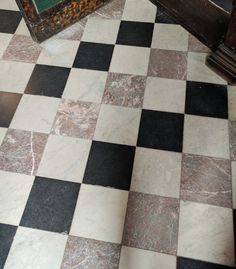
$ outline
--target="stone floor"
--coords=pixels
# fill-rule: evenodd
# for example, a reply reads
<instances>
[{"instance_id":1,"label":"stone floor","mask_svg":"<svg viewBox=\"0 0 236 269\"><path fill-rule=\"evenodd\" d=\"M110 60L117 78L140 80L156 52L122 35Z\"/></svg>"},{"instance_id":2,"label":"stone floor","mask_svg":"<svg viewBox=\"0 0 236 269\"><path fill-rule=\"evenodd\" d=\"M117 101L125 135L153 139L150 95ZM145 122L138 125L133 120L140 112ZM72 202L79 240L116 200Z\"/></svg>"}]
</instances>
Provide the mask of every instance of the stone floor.
<instances>
[{"instance_id":1,"label":"stone floor","mask_svg":"<svg viewBox=\"0 0 236 269\"><path fill-rule=\"evenodd\" d=\"M213 269L235 268L233 210L236 206L236 160L236 87L232 87L205 66L204 62L208 49L161 11L156 9L148 0L113 0L93 14L42 44L36 44L31 38L14 0L0 0L0 207L0 268L9 269Z\"/></svg>"}]
</instances>

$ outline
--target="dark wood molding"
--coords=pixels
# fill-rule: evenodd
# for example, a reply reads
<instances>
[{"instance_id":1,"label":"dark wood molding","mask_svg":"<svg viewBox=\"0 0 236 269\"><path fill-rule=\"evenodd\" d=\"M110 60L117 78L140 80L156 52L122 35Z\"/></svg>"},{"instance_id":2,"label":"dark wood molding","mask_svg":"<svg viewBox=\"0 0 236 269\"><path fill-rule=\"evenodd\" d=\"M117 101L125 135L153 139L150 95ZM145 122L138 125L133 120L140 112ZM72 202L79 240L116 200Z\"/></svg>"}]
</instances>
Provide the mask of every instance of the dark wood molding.
<instances>
[{"instance_id":1,"label":"dark wood molding","mask_svg":"<svg viewBox=\"0 0 236 269\"><path fill-rule=\"evenodd\" d=\"M92 12L96 9L104 4L108 0L65 0L47 11L38 14L32 1L33 0L16 0L19 7L23 15L27 25L29 29L34 40L41 42L76 22L81 18Z\"/></svg>"},{"instance_id":2,"label":"dark wood molding","mask_svg":"<svg viewBox=\"0 0 236 269\"><path fill-rule=\"evenodd\" d=\"M220 75L224 77L229 83L235 85L236 83L236 0L234 0L233 3L233 7L227 31L226 37L223 43L219 45L217 49L208 57L206 61L207 65Z\"/></svg>"},{"instance_id":3,"label":"dark wood molding","mask_svg":"<svg viewBox=\"0 0 236 269\"><path fill-rule=\"evenodd\" d=\"M161 7L165 12L173 17L176 21L208 47L213 50L217 48L220 43L224 40L228 25L230 16L230 13L218 6L213 2L209 0L193 0L189 1L183 0L151 0L157 7Z\"/></svg>"}]
</instances>

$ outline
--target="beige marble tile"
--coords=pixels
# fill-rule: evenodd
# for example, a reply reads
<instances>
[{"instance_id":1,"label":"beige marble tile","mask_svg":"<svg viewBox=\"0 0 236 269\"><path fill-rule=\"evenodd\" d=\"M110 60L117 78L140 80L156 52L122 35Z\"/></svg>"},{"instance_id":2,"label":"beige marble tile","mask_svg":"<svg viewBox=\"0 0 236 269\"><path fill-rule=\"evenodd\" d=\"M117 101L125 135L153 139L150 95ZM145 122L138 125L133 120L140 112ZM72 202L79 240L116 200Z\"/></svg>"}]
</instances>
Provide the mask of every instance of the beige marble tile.
<instances>
[{"instance_id":1,"label":"beige marble tile","mask_svg":"<svg viewBox=\"0 0 236 269\"><path fill-rule=\"evenodd\" d=\"M17 231L4 268L7 269L17 268L20 269L40 269L45 268L56 269L60 269L61 262L63 257L63 253L66 245L67 236L56 233L47 232L35 229L31 229L22 227L18 227Z\"/></svg>"},{"instance_id":2,"label":"beige marble tile","mask_svg":"<svg viewBox=\"0 0 236 269\"><path fill-rule=\"evenodd\" d=\"M79 41L67 40L51 38L40 44L40 46L42 50L39 57L37 61L37 63L41 64L58 66L67 67L72 67L80 42Z\"/></svg>"},{"instance_id":3,"label":"beige marble tile","mask_svg":"<svg viewBox=\"0 0 236 269\"><path fill-rule=\"evenodd\" d=\"M228 124L227 120L213 118L185 115L184 137L184 141L183 152L212 157L217 157L222 158L229 159L229 145Z\"/></svg>"},{"instance_id":4,"label":"beige marble tile","mask_svg":"<svg viewBox=\"0 0 236 269\"><path fill-rule=\"evenodd\" d=\"M113 55L110 67L110 72L121 73L137 75L147 75L148 65L150 50L150 49L142 47L127 46L121 45L116 45L114 49Z\"/></svg>"},{"instance_id":5,"label":"beige marble tile","mask_svg":"<svg viewBox=\"0 0 236 269\"><path fill-rule=\"evenodd\" d=\"M43 156L37 175L45 177L76 182L82 182L83 177L91 144L91 141L87 140L56 136L50 134Z\"/></svg>"},{"instance_id":6,"label":"beige marble tile","mask_svg":"<svg viewBox=\"0 0 236 269\"><path fill-rule=\"evenodd\" d=\"M5 136L8 129L6 128L0 127L0 146Z\"/></svg>"},{"instance_id":7,"label":"beige marble tile","mask_svg":"<svg viewBox=\"0 0 236 269\"><path fill-rule=\"evenodd\" d=\"M19 226L20 221L23 213L34 179L34 177L15 173L11 173L2 171L0 171L0 222L2 223Z\"/></svg>"},{"instance_id":8,"label":"beige marble tile","mask_svg":"<svg viewBox=\"0 0 236 269\"><path fill-rule=\"evenodd\" d=\"M2 57L10 42L13 36L12 34L2 33L0 33L0 58Z\"/></svg>"},{"instance_id":9,"label":"beige marble tile","mask_svg":"<svg viewBox=\"0 0 236 269\"><path fill-rule=\"evenodd\" d=\"M179 256L216 263L222 264L230 266L234 266L234 248L233 221L232 210L228 208L217 207L215 206L190 202L181 202L180 213L179 235L178 246L178 256Z\"/></svg>"},{"instance_id":10,"label":"beige marble tile","mask_svg":"<svg viewBox=\"0 0 236 269\"><path fill-rule=\"evenodd\" d=\"M7 132L5 137L1 145L0 150L0 169L6 171L26 174L31 175L35 175L39 165L42 155L48 136L45 134L29 132L30 131L17 130L9 129Z\"/></svg>"},{"instance_id":11,"label":"beige marble tile","mask_svg":"<svg viewBox=\"0 0 236 269\"><path fill-rule=\"evenodd\" d=\"M83 34L82 41L91 42L101 43L110 44L115 44L120 24L120 20L113 20L103 19L90 18L87 22L85 30Z\"/></svg>"},{"instance_id":12,"label":"beige marble tile","mask_svg":"<svg viewBox=\"0 0 236 269\"><path fill-rule=\"evenodd\" d=\"M232 208L232 189L231 174L230 161L222 159L212 158L202 156L183 154L182 167L181 192L181 199L196 202L210 204L215 205Z\"/></svg>"},{"instance_id":13,"label":"beige marble tile","mask_svg":"<svg viewBox=\"0 0 236 269\"><path fill-rule=\"evenodd\" d=\"M135 1L137 0L126 0L122 18L122 20L144 22L152 22L152 24L155 20L156 14L156 6L149 1L143 0Z\"/></svg>"},{"instance_id":14,"label":"beige marble tile","mask_svg":"<svg viewBox=\"0 0 236 269\"><path fill-rule=\"evenodd\" d=\"M0 64L1 65L0 72L0 90L6 92L24 93L24 91L31 75L34 68L34 64L11 61L1 61Z\"/></svg>"},{"instance_id":15,"label":"beige marble tile","mask_svg":"<svg viewBox=\"0 0 236 269\"><path fill-rule=\"evenodd\" d=\"M139 76L122 74L114 73L109 73L107 79L103 99L103 103L108 104L121 106L138 108L142 108L143 102L143 98L145 89L146 81L146 76Z\"/></svg>"},{"instance_id":16,"label":"beige marble tile","mask_svg":"<svg viewBox=\"0 0 236 269\"><path fill-rule=\"evenodd\" d=\"M53 122L56 115L60 100L56 98L42 96L30 95L23 95L23 96L18 106L10 125L10 128L26 130L36 132L46 133L50 133Z\"/></svg>"},{"instance_id":17,"label":"beige marble tile","mask_svg":"<svg viewBox=\"0 0 236 269\"><path fill-rule=\"evenodd\" d=\"M19 24L15 33L16 35L20 35L29 36L30 38L30 33L28 28L26 24L24 19L22 17L22 19Z\"/></svg>"},{"instance_id":18,"label":"beige marble tile","mask_svg":"<svg viewBox=\"0 0 236 269\"><path fill-rule=\"evenodd\" d=\"M178 225L179 205L178 199L162 197L160 196L134 192L130 192L129 197L123 236L122 244L128 246L168 254L175 255L177 250Z\"/></svg>"},{"instance_id":19,"label":"beige marble tile","mask_svg":"<svg viewBox=\"0 0 236 269\"><path fill-rule=\"evenodd\" d=\"M92 139L94 134L95 129L100 108L100 105L96 103L85 102L79 101L75 101L63 99L60 104L58 110L52 129L52 133L58 135L68 136L81 138L88 139Z\"/></svg>"},{"instance_id":20,"label":"beige marble tile","mask_svg":"<svg viewBox=\"0 0 236 269\"><path fill-rule=\"evenodd\" d=\"M19 11L17 10L19 10L15 0L1 0L0 5L0 9L13 10Z\"/></svg>"},{"instance_id":21,"label":"beige marble tile","mask_svg":"<svg viewBox=\"0 0 236 269\"><path fill-rule=\"evenodd\" d=\"M231 164L232 168L232 190L233 204L233 208L236 209L236 163L234 160Z\"/></svg>"},{"instance_id":22,"label":"beige marble tile","mask_svg":"<svg viewBox=\"0 0 236 269\"><path fill-rule=\"evenodd\" d=\"M69 236L66 247L63 260L62 262L61 269L70 269L74 268L79 269L84 269L88 268L93 269L97 268L112 269L118 269L120 254L120 245L89 239L79 237Z\"/></svg>"},{"instance_id":23,"label":"beige marble tile","mask_svg":"<svg viewBox=\"0 0 236 269\"><path fill-rule=\"evenodd\" d=\"M188 50L192 52L196 52L209 53L210 51L211 50L202 43L195 37L189 33L188 46Z\"/></svg>"},{"instance_id":24,"label":"beige marble tile","mask_svg":"<svg viewBox=\"0 0 236 269\"><path fill-rule=\"evenodd\" d=\"M99 103L101 102L104 90L107 77L107 72L91 70L81 69L77 69L77 68L71 70L65 89L63 93L63 97L68 99L79 100L89 102L94 102Z\"/></svg>"},{"instance_id":25,"label":"beige marble tile","mask_svg":"<svg viewBox=\"0 0 236 269\"><path fill-rule=\"evenodd\" d=\"M179 198L180 185L181 169L181 154L172 152L164 151L142 148L136 148L135 158L133 171L131 185L131 190L133 191L146 193L158 195L162 196L173 197Z\"/></svg>"},{"instance_id":26,"label":"beige marble tile","mask_svg":"<svg viewBox=\"0 0 236 269\"><path fill-rule=\"evenodd\" d=\"M230 154L231 160L236 160L236 121L229 121L229 130L230 146Z\"/></svg>"},{"instance_id":27,"label":"beige marble tile","mask_svg":"<svg viewBox=\"0 0 236 269\"><path fill-rule=\"evenodd\" d=\"M81 187L78 201L76 207L72 224L70 234L75 236L79 236L114 243L121 243L124 222L128 197L128 193L129 192L125 191L97 186L83 184Z\"/></svg>"},{"instance_id":28,"label":"beige marble tile","mask_svg":"<svg viewBox=\"0 0 236 269\"><path fill-rule=\"evenodd\" d=\"M123 246L121 251L121 255L119 269L155 269L159 268L168 269L175 269L176 267L176 257L174 256L159 253L140 249Z\"/></svg>"},{"instance_id":29,"label":"beige marble tile","mask_svg":"<svg viewBox=\"0 0 236 269\"><path fill-rule=\"evenodd\" d=\"M32 63L36 63L37 60L40 54L42 49L41 49L40 45L33 41L31 37L26 36L22 35L14 35L9 44L3 56L3 59L6 60L19 61Z\"/></svg>"},{"instance_id":30,"label":"beige marble tile","mask_svg":"<svg viewBox=\"0 0 236 269\"><path fill-rule=\"evenodd\" d=\"M189 52L188 55L187 75L187 80L194 81L206 82L211 83L225 84L228 83L224 80L209 68L205 65L206 56L209 54L203 53Z\"/></svg>"},{"instance_id":31,"label":"beige marble tile","mask_svg":"<svg viewBox=\"0 0 236 269\"><path fill-rule=\"evenodd\" d=\"M187 67L187 54L188 53L179 51L171 50L151 49L150 59L149 63L148 72L148 76L155 77L161 77L165 78L181 80L185 80L186 79Z\"/></svg>"},{"instance_id":32,"label":"beige marble tile","mask_svg":"<svg viewBox=\"0 0 236 269\"><path fill-rule=\"evenodd\" d=\"M163 24L157 23L159 24L155 24L153 35L152 44L152 48L169 50L182 51L187 51L188 49L188 32L183 28L179 25L169 24Z\"/></svg>"},{"instance_id":33,"label":"beige marble tile","mask_svg":"<svg viewBox=\"0 0 236 269\"><path fill-rule=\"evenodd\" d=\"M96 128L94 135L95 140L108 142L129 145L136 145L138 133L139 125L141 114L141 110L132 108L127 108L115 106L107 105L102 105L101 108Z\"/></svg>"},{"instance_id":34,"label":"beige marble tile","mask_svg":"<svg viewBox=\"0 0 236 269\"><path fill-rule=\"evenodd\" d=\"M163 111L169 112L184 113L185 105L186 83L185 81L179 80L161 78L157 78L149 77L147 80L145 92L144 97L143 108L152 110Z\"/></svg>"},{"instance_id":35,"label":"beige marble tile","mask_svg":"<svg viewBox=\"0 0 236 269\"><path fill-rule=\"evenodd\" d=\"M233 121L236 121L236 86L228 86L228 103L229 115L229 119Z\"/></svg>"}]
</instances>

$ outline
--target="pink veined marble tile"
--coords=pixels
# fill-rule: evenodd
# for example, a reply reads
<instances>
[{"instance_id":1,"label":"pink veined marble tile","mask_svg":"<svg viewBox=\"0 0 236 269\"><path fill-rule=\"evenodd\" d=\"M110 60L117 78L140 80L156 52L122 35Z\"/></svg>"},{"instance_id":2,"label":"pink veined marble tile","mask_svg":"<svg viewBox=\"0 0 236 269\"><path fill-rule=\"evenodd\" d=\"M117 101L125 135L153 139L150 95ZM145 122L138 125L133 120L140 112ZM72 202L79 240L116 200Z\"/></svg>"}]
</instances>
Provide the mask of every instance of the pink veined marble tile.
<instances>
[{"instance_id":1,"label":"pink veined marble tile","mask_svg":"<svg viewBox=\"0 0 236 269\"><path fill-rule=\"evenodd\" d=\"M103 103L121 106L131 107L138 108L142 108L145 88L146 82L146 77L144 76L127 75L123 74L113 73L109 73L108 76L105 88L105 90L103 98Z\"/></svg>"},{"instance_id":2,"label":"pink veined marble tile","mask_svg":"<svg viewBox=\"0 0 236 269\"><path fill-rule=\"evenodd\" d=\"M60 32L55 36L60 39L75 40L81 40L87 21L87 17L84 18L80 20L76 23L67 28L61 32Z\"/></svg>"},{"instance_id":3,"label":"pink veined marble tile","mask_svg":"<svg viewBox=\"0 0 236 269\"><path fill-rule=\"evenodd\" d=\"M236 160L236 121L229 121L229 128L230 144L230 152L231 158L232 160Z\"/></svg>"},{"instance_id":4,"label":"pink veined marble tile","mask_svg":"<svg viewBox=\"0 0 236 269\"><path fill-rule=\"evenodd\" d=\"M76 101L68 100L64 99L60 104L58 110L54 123L52 130L53 134L61 135L87 139L92 139L95 131L97 120L100 108L100 104L88 102Z\"/></svg>"},{"instance_id":5,"label":"pink veined marble tile","mask_svg":"<svg viewBox=\"0 0 236 269\"><path fill-rule=\"evenodd\" d=\"M160 77L174 79L184 80L186 79L187 67L187 53L178 51L168 50L152 49L151 51L149 65L148 72L148 76Z\"/></svg>"},{"instance_id":6,"label":"pink veined marble tile","mask_svg":"<svg viewBox=\"0 0 236 269\"><path fill-rule=\"evenodd\" d=\"M19 35L15 35L12 39L3 56L4 61L5 60L24 61L22 62L36 63L37 60L40 54L42 49L41 49L40 45L33 41L31 37L27 36Z\"/></svg>"},{"instance_id":7,"label":"pink veined marble tile","mask_svg":"<svg viewBox=\"0 0 236 269\"><path fill-rule=\"evenodd\" d=\"M69 236L66 247L63 260L62 262L61 269L73 269L71 268L80 269L88 269L86 268L93 269L97 268L112 269L118 269L120 253L120 245L99 241L77 237Z\"/></svg>"},{"instance_id":8,"label":"pink veined marble tile","mask_svg":"<svg viewBox=\"0 0 236 269\"><path fill-rule=\"evenodd\" d=\"M130 192L127 211L126 219L123 236L123 244L128 246L175 255L177 250L178 221L179 213L179 204L178 199L164 197L142 193Z\"/></svg>"},{"instance_id":9,"label":"pink veined marble tile","mask_svg":"<svg viewBox=\"0 0 236 269\"><path fill-rule=\"evenodd\" d=\"M48 135L40 133L35 133L27 131L9 129L6 135L0 148L0 169L6 171L26 174L31 175L35 175L39 165L47 139Z\"/></svg>"},{"instance_id":10,"label":"pink veined marble tile","mask_svg":"<svg viewBox=\"0 0 236 269\"><path fill-rule=\"evenodd\" d=\"M101 7L94 12L90 14L90 17L96 17L104 19L121 19L122 17L123 12L125 3L125 0L112 0L105 2L104 6Z\"/></svg>"},{"instance_id":11,"label":"pink veined marble tile","mask_svg":"<svg viewBox=\"0 0 236 269\"><path fill-rule=\"evenodd\" d=\"M210 52L210 49L207 47L196 38L193 35L189 34L188 46L188 50L194 52L206 52L206 53Z\"/></svg>"},{"instance_id":12,"label":"pink veined marble tile","mask_svg":"<svg viewBox=\"0 0 236 269\"><path fill-rule=\"evenodd\" d=\"M232 185L230 171L230 161L228 160L192 155L184 154L183 159L181 187L181 199L185 200L214 205L232 208Z\"/></svg>"}]
</instances>

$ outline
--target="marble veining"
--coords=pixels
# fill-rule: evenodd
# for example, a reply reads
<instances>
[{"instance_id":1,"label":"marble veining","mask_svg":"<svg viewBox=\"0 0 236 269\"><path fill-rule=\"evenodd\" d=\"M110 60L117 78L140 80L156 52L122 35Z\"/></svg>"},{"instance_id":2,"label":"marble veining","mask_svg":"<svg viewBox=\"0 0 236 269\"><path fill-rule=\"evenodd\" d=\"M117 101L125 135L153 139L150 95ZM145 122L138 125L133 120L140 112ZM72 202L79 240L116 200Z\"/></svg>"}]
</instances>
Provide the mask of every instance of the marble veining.
<instances>
[{"instance_id":1,"label":"marble veining","mask_svg":"<svg viewBox=\"0 0 236 269\"><path fill-rule=\"evenodd\" d=\"M35 175L38 168L47 139L48 135L40 133L35 133L26 131L10 129L7 132L2 144L0 148L0 169L7 171L21 173L31 175Z\"/></svg>"},{"instance_id":2,"label":"marble veining","mask_svg":"<svg viewBox=\"0 0 236 269\"><path fill-rule=\"evenodd\" d=\"M101 268L108 269L116 269L118 268L120 252L120 245L95 240L76 237L70 236L68 239L61 267L61 269L85 269L89 268L91 269L96 268L103 269Z\"/></svg>"},{"instance_id":3,"label":"marble veining","mask_svg":"<svg viewBox=\"0 0 236 269\"><path fill-rule=\"evenodd\" d=\"M177 250L178 219L179 209L178 200L173 198L168 198L147 194L131 192L129 198L126 219L122 243L127 246L129 246L164 253L175 255Z\"/></svg>"},{"instance_id":4,"label":"marble veining","mask_svg":"<svg viewBox=\"0 0 236 269\"><path fill-rule=\"evenodd\" d=\"M145 91L146 79L144 76L139 76L120 74L113 73L109 73L106 84L103 99L103 103L129 107L142 108L144 92Z\"/></svg>"},{"instance_id":5,"label":"marble veining","mask_svg":"<svg viewBox=\"0 0 236 269\"><path fill-rule=\"evenodd\" d=\"M10 43L5 52L2 59L6 60L19 61L23 62L36 63L37 60L40 54L42 49L39 44L33 41L31 37L27 36L19 35L14 35L10 42Z\"/></svg>"},{"instance_id":6,"label":"marble veining","mask_svg":"<svg viewBox=\"0 0 236 269\"><path fill-rule=\"evenodd\" d=\"M99 104L87 102L67 100L62 100L61 104L60 104L52 130L53 134L83 138L88 139L92 139L95 129L100 108Z\"/></svg>"},{"instance_id":7,"label":"marble veining","mask_svg":"<svg viewBox=\"0 0 236 269\"><path fill-rule=\"evenodd\" d=\"M181 199L186 200L210 204L232 208L232 188L230 166L230 161L228 160L212 158L200 156L184 154L182 163L183 167L182 170L181 193Z\"/></svg>"}]
</instances>

